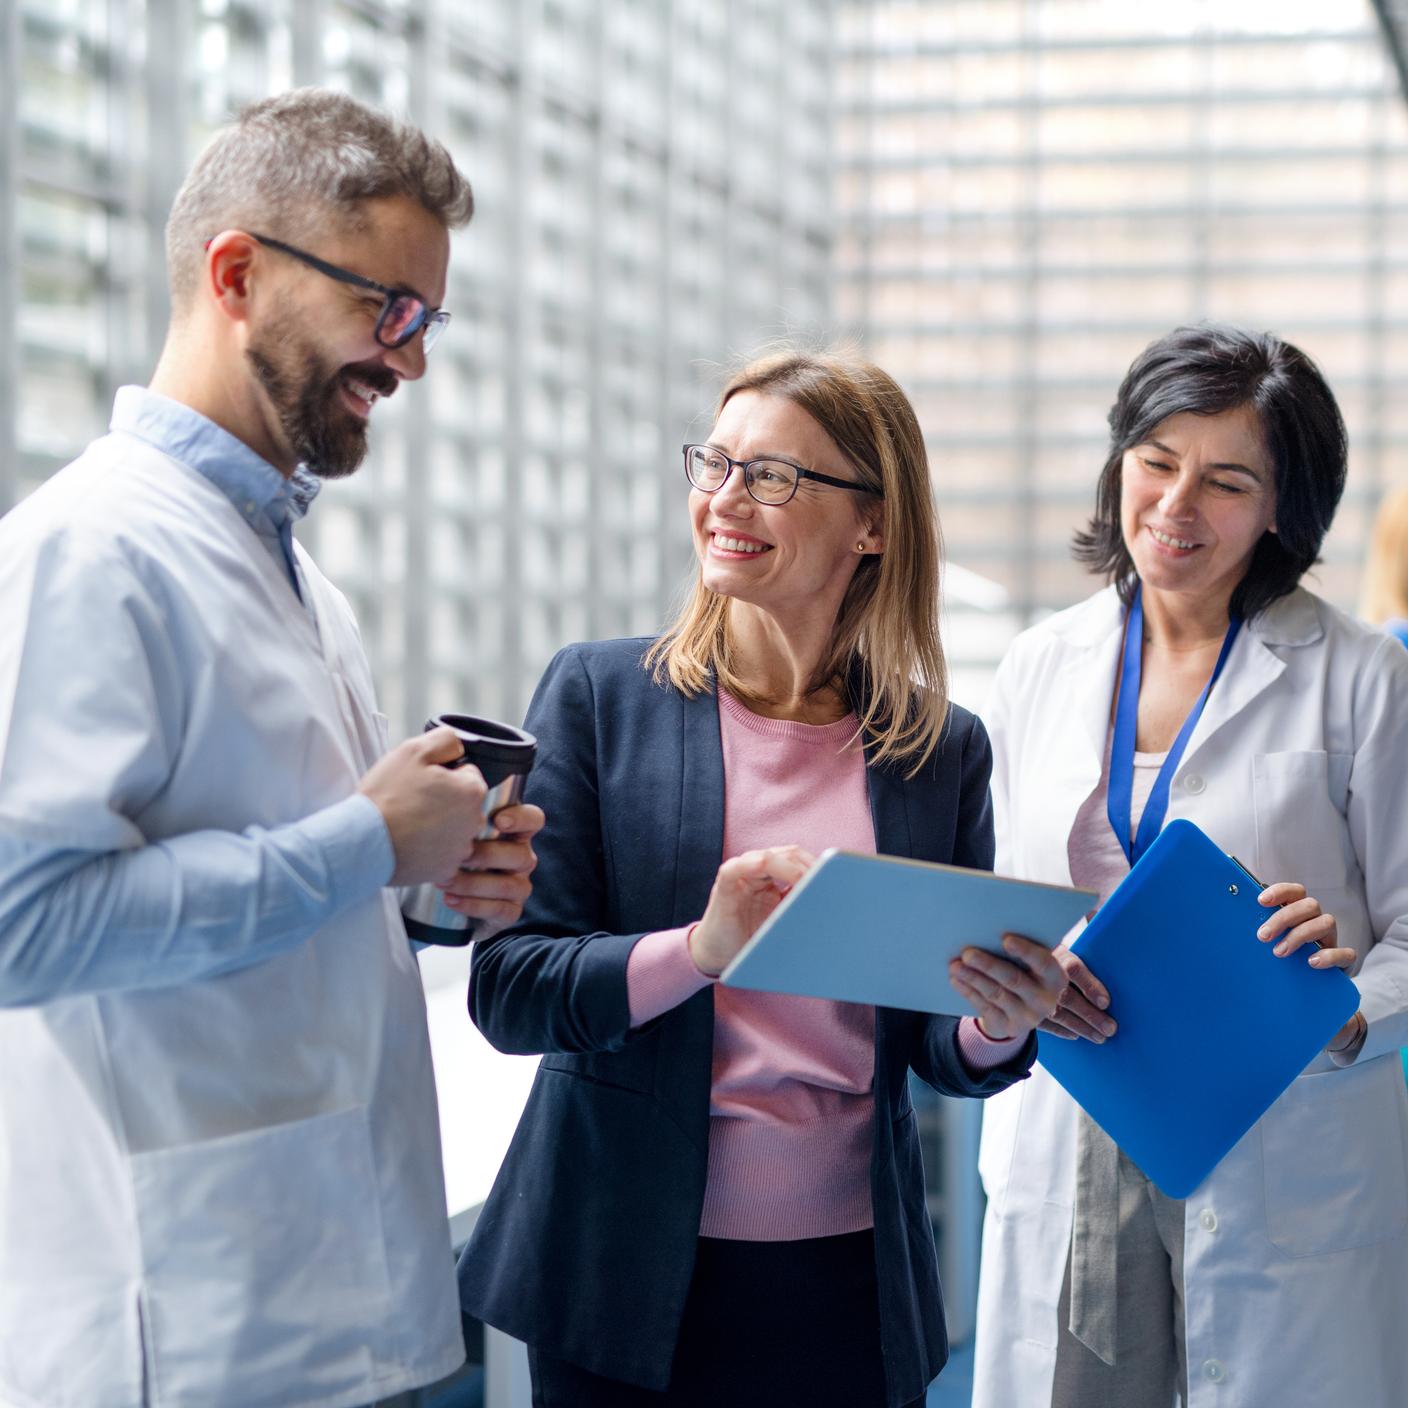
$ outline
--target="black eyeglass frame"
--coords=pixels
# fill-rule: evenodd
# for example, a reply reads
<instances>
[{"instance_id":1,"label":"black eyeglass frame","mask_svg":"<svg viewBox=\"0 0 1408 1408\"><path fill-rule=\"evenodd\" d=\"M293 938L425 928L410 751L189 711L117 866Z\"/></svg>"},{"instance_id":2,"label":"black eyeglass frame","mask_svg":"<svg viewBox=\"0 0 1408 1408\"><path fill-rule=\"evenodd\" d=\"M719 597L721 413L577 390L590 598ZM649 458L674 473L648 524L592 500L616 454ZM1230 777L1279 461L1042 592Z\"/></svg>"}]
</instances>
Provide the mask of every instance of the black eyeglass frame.
<instances>
[{"instance_id":1,"label":"black eyeglass frame","mask_svg":"<svg viewBox=\"0 0 1408 1408\"><path fill-rule=\"evenodd\" d=\"M747 461L736 461L712 445L693 443L682 446L686 478L692 487L703 493L712 494L722 489L736 467L742 470L745 489L757 502L770 506L777 506L791 502L802 479L808 479L834 487L870 494L883 499L883 491L864 484L845 480L800 466L776 456L763 457ZM793 480L790 493L783 499L763 499L754 491L751 472L756 465L783 465L792 470L797 477ZM729 467L717 486L708 489L698 485L690 474L690 454L696 450L705 451L724 460Z\"/></svg>"},{"instance_id":2,"label":"black eyeglass frame","mask_svg":"<svg viewBox=\"0 0 1408 1408\"><path fill-rule=\"evenodd\" d=\"M329 278L382 295L385 301L377 319L374 334L377 343L392 350L403 347L424 329L423 352L428 353L450 320L451 314L443 308L431 308L420 295L409 289L390 287L331 263L284 241L250 231L250 236L262 245L286 254L305 263ZM418 305L419 311L406 331L398 338L388 338L383 330L396 302L407 298Z\"/></svg>"}]
</instances>

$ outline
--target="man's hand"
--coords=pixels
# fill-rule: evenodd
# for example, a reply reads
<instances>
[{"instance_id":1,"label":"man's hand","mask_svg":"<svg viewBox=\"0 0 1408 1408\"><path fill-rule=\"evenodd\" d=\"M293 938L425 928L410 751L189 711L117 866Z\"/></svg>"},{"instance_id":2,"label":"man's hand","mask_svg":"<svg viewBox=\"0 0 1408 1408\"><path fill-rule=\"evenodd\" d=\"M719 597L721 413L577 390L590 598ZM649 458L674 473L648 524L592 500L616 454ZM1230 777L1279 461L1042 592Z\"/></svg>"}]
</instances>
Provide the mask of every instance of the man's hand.
<instances>
[{"instance_id":1,"label":"man's hand","mask_svg":"<svg viewBox=\"0 0 1408 1408\"><path fill-rule=\"evenodd\" d=\"M486 938L518 921L532 888L529 877L538 863L530 841L544 826L545 817L541 809L531 804L520 804L498 810L491 819L499 835L476 841L473 852L444 889L445 903L452 909L476 921L474 939Z\"/></svg>"},{"instance_id":2,"label":"man's hand","mask_svg":"<svg viewBox=\"0 0 1408 1408\"><path fill-rule=\"evenodd\" d=\"M379 808L388 830L395 855L395 870L390 883L399 887L427 882L448 884L475 848L476 837L486 824L481 808L487 790L481 772L471 764L452 770L442 765L463 756L462 742L450 728L441 727L406 741L383 756L361 779L358 790Z\"/></svg>"}]
</instances>

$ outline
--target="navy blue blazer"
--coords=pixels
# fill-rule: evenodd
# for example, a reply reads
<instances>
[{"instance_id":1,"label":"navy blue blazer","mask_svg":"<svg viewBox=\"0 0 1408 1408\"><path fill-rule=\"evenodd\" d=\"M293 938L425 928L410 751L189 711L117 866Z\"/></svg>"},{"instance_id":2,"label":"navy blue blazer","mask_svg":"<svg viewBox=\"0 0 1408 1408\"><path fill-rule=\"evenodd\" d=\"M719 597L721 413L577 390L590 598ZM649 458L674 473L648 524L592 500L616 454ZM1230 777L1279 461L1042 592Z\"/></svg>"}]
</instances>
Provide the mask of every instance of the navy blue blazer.
<instances>
[{"instance_id":1,"label":"navy blue blazer","mask_svg":"<svg viewBox=\"0 0 1408 1408\"><path fill-rule=\"evenodd\" d=\"M702 915L723 853L724 773L716 695L687 698L653 682L639 663L649 640L621 640L568 647L548 667L526 717L540 749L525 795L546 811L533 893L519 925L475 946L469 996L471 1017L493 1045L508 1053L545 1053L509 1152L459 1265L459 1287L464 1311L550 1354L607 1377L658 1390L666 1389L698 1238L706 1175L713 1034L713 992L708 988L634 1032L630 1028L626 976L628 952L644 933L691 923ZM987 1096L1027 1074L1036 1049L1033 1037L1009 1063L975 1078L961 1062L953 1018L880 1008L876 1013L875 1119L870 1171L883 1352L890 1405L915 1400L946 1362L948 1347L922 1164L907 1076L909 1069L948 1096ZM942 748L920 775L907 781L892 768L867 767L877 846L881 853L991 869L990 746L980 721L954 705Z\"/></svg>"}]
</instances>

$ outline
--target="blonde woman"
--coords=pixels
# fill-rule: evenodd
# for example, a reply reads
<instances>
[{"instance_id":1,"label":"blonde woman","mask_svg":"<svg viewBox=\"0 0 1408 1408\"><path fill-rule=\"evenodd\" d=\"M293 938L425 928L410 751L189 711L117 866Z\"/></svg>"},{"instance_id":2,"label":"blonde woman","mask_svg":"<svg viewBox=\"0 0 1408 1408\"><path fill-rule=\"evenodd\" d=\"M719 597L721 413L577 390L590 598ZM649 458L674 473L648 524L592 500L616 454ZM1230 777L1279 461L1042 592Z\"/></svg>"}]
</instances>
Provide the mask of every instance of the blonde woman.
<instances>
[{"instance_id":1,"label":"blonde woman","mask_svg":"<svg viewBox=\"0 0 1408 1408\"><path fill-rule=\"evenodd\" d=\"M1408 485L1389 492L1380 505L1375 521L1368 562L1365 571L1360 614L1371 623L1380 626L1408 646Z\"/></svg>"},{"instance_id":2,"label":"blonde woman","mask_svg":"<svg viewBox=\"0 0 1408 1408\"><path fill-rule=\"evenodd\" d=\"M527 715L542 750L528 792L554 819L539 841L535 897L521 924L476 948L469 1002L474 1021L500 1050L546 1053L518 1133L459 1269L463 1308L528 1343L538 1408L804 1403L812 1408L916 1405L947 1357L947 1340L907 1075L911 1070L949 1096L986 1096L1027 1075L1036 1025L1053 1011L1065 980L1045 949L1010 935L1007 949L1031 968L972 952L951 977L982 1013L978 1021L717 988L714 979L821 849L830 845L979 867L991 867L990 750L980 722L948 701L937 624L938 532L922 438L909 403L887 374L859 361L784 353L749 365L726 385L705 442L683 449L698 573L692 597L663 637L570 646L552 662Z\"/></svg>"}]
</instances>

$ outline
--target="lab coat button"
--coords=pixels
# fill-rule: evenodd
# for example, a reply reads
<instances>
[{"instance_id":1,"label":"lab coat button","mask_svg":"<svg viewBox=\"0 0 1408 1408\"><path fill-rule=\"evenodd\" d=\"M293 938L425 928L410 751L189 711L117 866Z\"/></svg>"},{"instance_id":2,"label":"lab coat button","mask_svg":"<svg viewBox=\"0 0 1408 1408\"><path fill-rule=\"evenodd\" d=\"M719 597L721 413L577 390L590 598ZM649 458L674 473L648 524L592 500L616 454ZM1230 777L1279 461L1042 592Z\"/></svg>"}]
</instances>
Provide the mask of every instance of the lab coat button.
<instances>
[{"instance_id":1,"label":"lab coat button","mask_svg":"<svg viewBox=\"0 0 1408 1408\"><path fill-rule=\"evenodd\" d=\"M1191 774L1184 778L1184 787L1187 792L1194 795L1202 794L1206 787L1206 781L1201 775Z\"/></svg>"},{"instance_id":2,"label":"lab coat button","mask_svg":"<svg viewBox=\"0 0 1408 1408\"><path fill-rule=\"evenodd\" d=\"M1199 1222L1202 1228L1209 1232L1215 1232L1218 1227L1218 1219L1215 1213L1210 1209L1203 1209L1199 1215Z\"/></svg>"},{"instance_id":3,"label":"lab coat button","mask_svg":"<svg viewBox=\"0 0 1408 1408\"><path fill-rule=\"evenodd\" d=\"M1210 1382L1222 1382L1226 1376L1226 1371L1221 1362L1215 1359L1206 1360L1203 1366L1203 1373Z\"/></svg>"}]
</instances>

